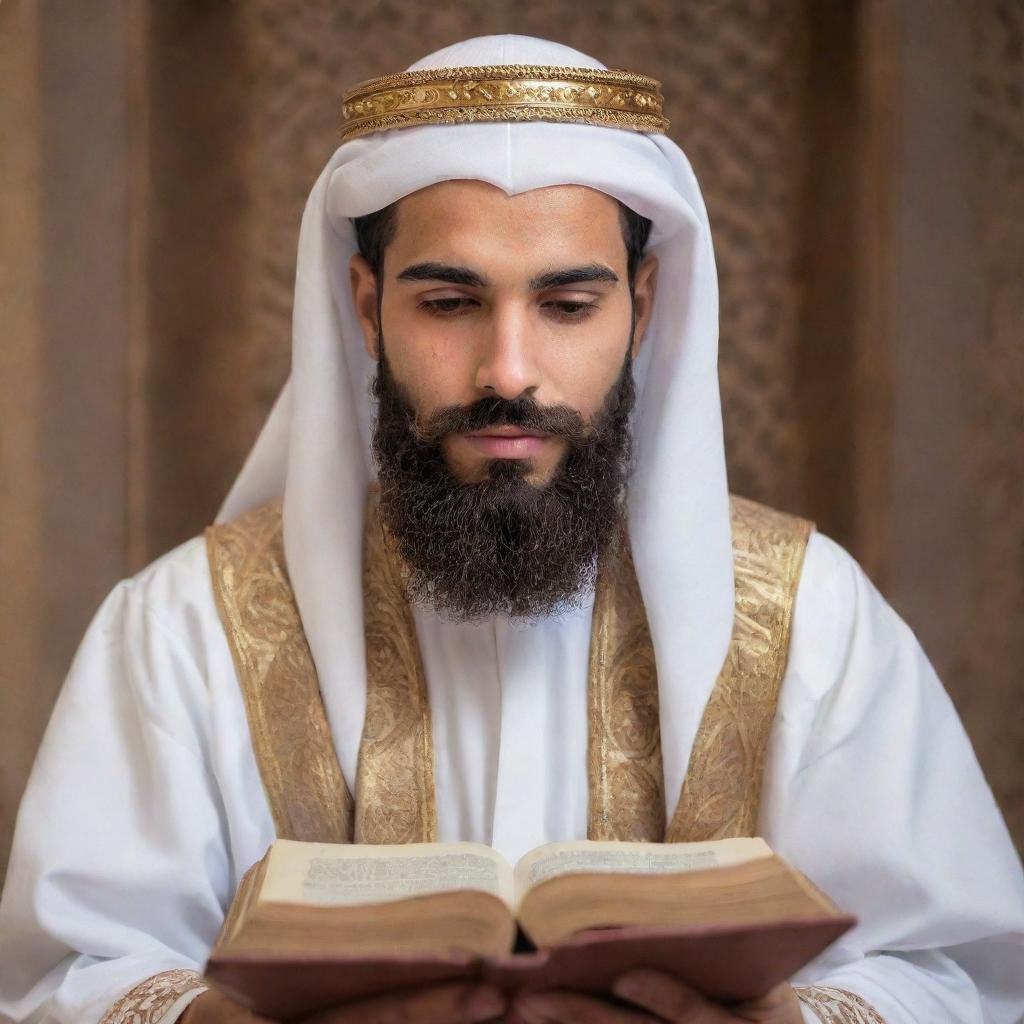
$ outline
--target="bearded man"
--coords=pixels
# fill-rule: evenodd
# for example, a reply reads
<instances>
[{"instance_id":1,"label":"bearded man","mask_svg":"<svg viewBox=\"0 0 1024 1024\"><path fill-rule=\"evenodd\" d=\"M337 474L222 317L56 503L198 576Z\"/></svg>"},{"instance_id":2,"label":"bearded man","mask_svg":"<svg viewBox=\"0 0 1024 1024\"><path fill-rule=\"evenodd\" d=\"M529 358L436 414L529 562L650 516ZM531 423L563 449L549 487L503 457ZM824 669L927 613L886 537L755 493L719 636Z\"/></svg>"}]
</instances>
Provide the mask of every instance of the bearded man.
<instances>
[{"instance_id":1,"label":"bearded man","mask_svg":"<svg viewBox=\"0 0 1024 1024\"><path fill-rule=\"evenodd\" d=\"M448 986L401 993L319 1014L317 1022L555 1021L801 1024L1012 1024L1024 1010L1024 882L1019 861L954 710L913 636L844 551L801 520L728 495L717 377L717 295L711 236L701 194L684 155L665 135L657 85L545 40L508 36L468 40L351 94L343 140L312 191L302 225L296 283L292 377L215 526L114 590L90 628L56 708L22 807L0 922L1 1011L15 1021L206 1024L260 1020L203 985L199 974L241 877L276 836L342 842L473 840L491 844L511 860L541 843L564 839L691 840L759 833L861 922L789 983L754 1003L717 1007L665 975L641 972L610 980L617 1002L552 991L510 997L487 987Z\"/></svg>"}]
</instances>

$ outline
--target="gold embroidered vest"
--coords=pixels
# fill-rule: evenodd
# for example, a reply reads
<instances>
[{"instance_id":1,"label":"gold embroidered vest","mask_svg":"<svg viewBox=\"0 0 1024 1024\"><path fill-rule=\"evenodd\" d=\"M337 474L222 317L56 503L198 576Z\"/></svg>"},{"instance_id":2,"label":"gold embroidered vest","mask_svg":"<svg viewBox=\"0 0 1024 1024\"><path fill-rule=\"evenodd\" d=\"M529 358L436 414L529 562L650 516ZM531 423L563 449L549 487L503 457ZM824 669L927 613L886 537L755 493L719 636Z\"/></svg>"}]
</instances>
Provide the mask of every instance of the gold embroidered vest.
<instances>
[{"instance_id":1,"label":"gold embroidered vest","mask_svg":"<svg viewBox=\"0 0 1024 1024\"><path fill-rule=\"evenodd\" d=\"M254 750L278 837L327 842L399 843L436 840L432 731L424 670L396 559L378 520L372 495L364 533L363 576L367 677L366 713L353 799L337 761L313 663L285 568L279 501L207 530L207 548L215 595L243 693ZM588 740L589 838L635 841L699 841L755 833L766 749L788 653L792 608L812 523L733 496L731 510L735 579L735 618L730 648L697 732L682 792L671 820L666 822L654 651L627 541L616 545L600 566L593 614L588 683L589 723Z\"/></svg>"}]
</instances>

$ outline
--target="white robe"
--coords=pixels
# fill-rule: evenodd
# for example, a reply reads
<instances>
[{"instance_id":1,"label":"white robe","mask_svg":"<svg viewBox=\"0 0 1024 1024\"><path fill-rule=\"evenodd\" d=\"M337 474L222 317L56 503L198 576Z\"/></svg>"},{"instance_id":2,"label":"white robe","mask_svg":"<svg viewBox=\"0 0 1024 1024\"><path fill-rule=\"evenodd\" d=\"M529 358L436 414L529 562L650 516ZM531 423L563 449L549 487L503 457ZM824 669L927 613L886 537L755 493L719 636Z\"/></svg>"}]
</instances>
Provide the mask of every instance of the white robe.
<instances>
[{"instance_id":1,"label":"white robe","mask_svg":"<svg viewBox=\"0 0 1024 1024\"><path fill-rule=\"evenodd\" d=\"M126 991L150 975L176 968L201 969L242 873L265 852L275 833L252 750L238 682L214 602L203 542L196 538L113 590L89 629L55 709L22 805L0 916L0 1018L36 1022L94 1023ZM790 656L770 745L758 831L862 923L794 979L799 984L829 984L859 993L891 1024L1012 1024L1024 1013L1024 877L1007 832L956 713L916 640L846 552L822 535L812 534L797 598ZM509 624L445 625L422 613L417 616L434 721L440 839L489 841L510 859L541 842L586 837L586 679L590 608L570 617L524 629Z\"/></svg>"}]
</instances>

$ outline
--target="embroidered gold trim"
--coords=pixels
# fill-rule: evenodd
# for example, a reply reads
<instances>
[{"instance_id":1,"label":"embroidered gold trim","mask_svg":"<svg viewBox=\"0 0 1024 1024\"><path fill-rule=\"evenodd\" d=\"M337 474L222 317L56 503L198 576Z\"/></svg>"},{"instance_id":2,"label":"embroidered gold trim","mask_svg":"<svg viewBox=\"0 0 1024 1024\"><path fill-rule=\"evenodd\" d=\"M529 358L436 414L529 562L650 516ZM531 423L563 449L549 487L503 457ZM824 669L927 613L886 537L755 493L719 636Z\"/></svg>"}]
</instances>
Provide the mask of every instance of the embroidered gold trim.
<instances>
[{"instance_id":1,"label":"embroidered gold trim","mask_svg":"<svg viewBox=\"0 0 1024 1024\"><path fill-rule=\"evenodd\" d=\"M373 489L367 502L364 533L363 578L367 676L367 708L357 773L355 842L386 844L436 841L436 816L432 725L423 666L412 613L406 597L396 553L377 515L377 493Z\"/></svg>"},{"instance_id":2,"label":"embroidered gold trim","mask_svg":"<svg viewBox=\"0 0 1024 1024\"><path fill-rule=\"evenodd\" d=\"M828 986L795 987L798 998L810 1008L819 1018L822 1024L887 1024L878 1012L859 995L844 989Z\"/></svg>"},{"instance_id":3,"label":"embroidered gold trim","mask_svg":"<svg viewBox=\"0 0 1024 1024\"><path fill-rule=\"evenodd\" d=\"M656 664L641 594L625 536L609 553L600 571L595 600L590 652L588 781L589 787L589 838L628 841L696 841L755 833L766 749L787 660L792 609L811 523L734 496L730 506L736 587L736 612L730 649L698 729L681 798L669 828L665 829L663 779Z\"/></svg>"},{"instance_id":4,"label":"embroidered gold trim","mask_svg":"<svg viewBox=\"0 0 1024 1024\"><path fill-rule=\"evenodd\" d=\"M207 987L199 974L190 970L178 969L161 973L146 979L121 997L102 1017L99 1024L160 1024L178 1002L190 996L194 998L206 991ZM179 1015L185 1008L186 1003L178 1008Z\"/></svg>"},{"instance_id":5,"label":"embroidered gold trim","mask_svg":"<svg viewBox=\"0 0 1024 1024\"><path fill-rule=\"evenodd\" d=\"M254 747L279 836L325 841L391 843L435 840L436 828L432 731L425 675L397 556L376 514L376 494L370 494L364 536L364 622L367 658L367 711L357 773L355 809L336 760L315 671L285 572L279 502L254 511L232 523L212 528L207 535L215 591L246 701ZM679 804L667 830L665 824L656 666L641 596L626 539L612 549L599 575L590 648L588 778L590 800L588 834L593 839L692 841L752 834L756 828L766 748L787 660L792 610L811 523L735 497L731 504L737 610L729 652L699 727Z\"/></svg>"},{"instance_id":6,"label":"embroidered gold trim","mask_svg":"<svg viewBox=\"0 0 1024 1024\"><path fill-rule=\"evenodd\" d=\"M314 666L285 568L279 501L258 508L232 521L206 530L207 549L216 600L232 652L245 703L253 748L279 838L339 843L352 841L353 803L336 756Z\"/></svg>"},{"instance_id":7,"label":"embroidered gold trim","mask_svg":"<svg viewBox=\"0 0 1024 1024\"><path fill-rule=\"evenodd\" d=\"M343 95L341 137L342 142L372 132L432 123L448 124L484 121L545 121L585 123L645 132L664 133L670 124L663 115L664 100L658 80L626 71L530 65L499 65L422 70L385 76L360 83Z\"/></svg>"},{"instance_id":8,"label":"embroidered gold trim","mask_svg":"<svg viewBox=\"0 0 1024 1024\"><path fill-rule=\"evenodd\" d=\"M766 750L788 657L791 619L806 546L813 523L733 495L731 507L735 586L735 619L729 651L698 728L680 800L666 835L666 841L697 841L753 835L756 831Z\"/></svg>"},{"instance_id":9,"label":"embroidered gold trim","mask_svg":"<svg viewBox=\"0 0 1024 1024\"><path fill-rule=\"evenodd\" d=\"M285 569L280 502L271 503L207 531L208 553L217 601L243 692L255 756L279 837L325 842L402 843L436 840L436 817L432 731L425 680L412 615L405 597L397 562L376 518L374 494L370 497L364 535L364 620L367 672L367 704L353 801L337 760L316 672Z\"/></svg>"},{"instance_id":10,"label":"embroidered gold trim","mask_svg":"<svg viewBox=\"0 0 1024 1024\"><path fill-rule=\"evenodd\" d=\"M627 539L624 534L607 554L600 568L595 596L589 662L588 701L588 759L589 805L588 839L660 842L665 835L665 808L656 665L652 641Z\"/></svg>"}]
</instances>

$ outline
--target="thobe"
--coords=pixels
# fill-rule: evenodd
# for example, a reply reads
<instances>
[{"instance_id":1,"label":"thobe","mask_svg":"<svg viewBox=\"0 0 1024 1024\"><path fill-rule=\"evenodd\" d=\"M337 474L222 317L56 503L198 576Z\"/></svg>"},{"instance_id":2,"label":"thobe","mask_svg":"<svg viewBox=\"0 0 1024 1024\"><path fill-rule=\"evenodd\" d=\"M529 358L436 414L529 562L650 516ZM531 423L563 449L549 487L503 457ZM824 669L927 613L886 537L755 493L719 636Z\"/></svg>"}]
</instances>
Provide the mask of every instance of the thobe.
<instances>
[{"instance_id":1,"label":"thobe","mask_svg":"<svg viewBox=\"0 0 1024 1024\"><path fill-rule=\"evenodd\" d=\"M240 877L265 851L275 834L251 746L236 674L214 603L204 545L196 538L113 590L88 631L54 711L23 803L0 915L0 1013L13 1019L81 1024L98 1020L118 997L148 976L176 968L201 969ZM1024 1012L1024 879L1003 822L952 705L913 635L841 547L816 532L810 540L796 602L790 657L770 743L758 831L862 923L795 978L797 984L832 985L862 995L889 1024L1011 1023ZM505 620L453 626L420 611L417 622L433 713L440 839L490 842L511 859L537 844L586 836L586 679L590 608L525 628Z\"/></svg>"}]
</instances>

